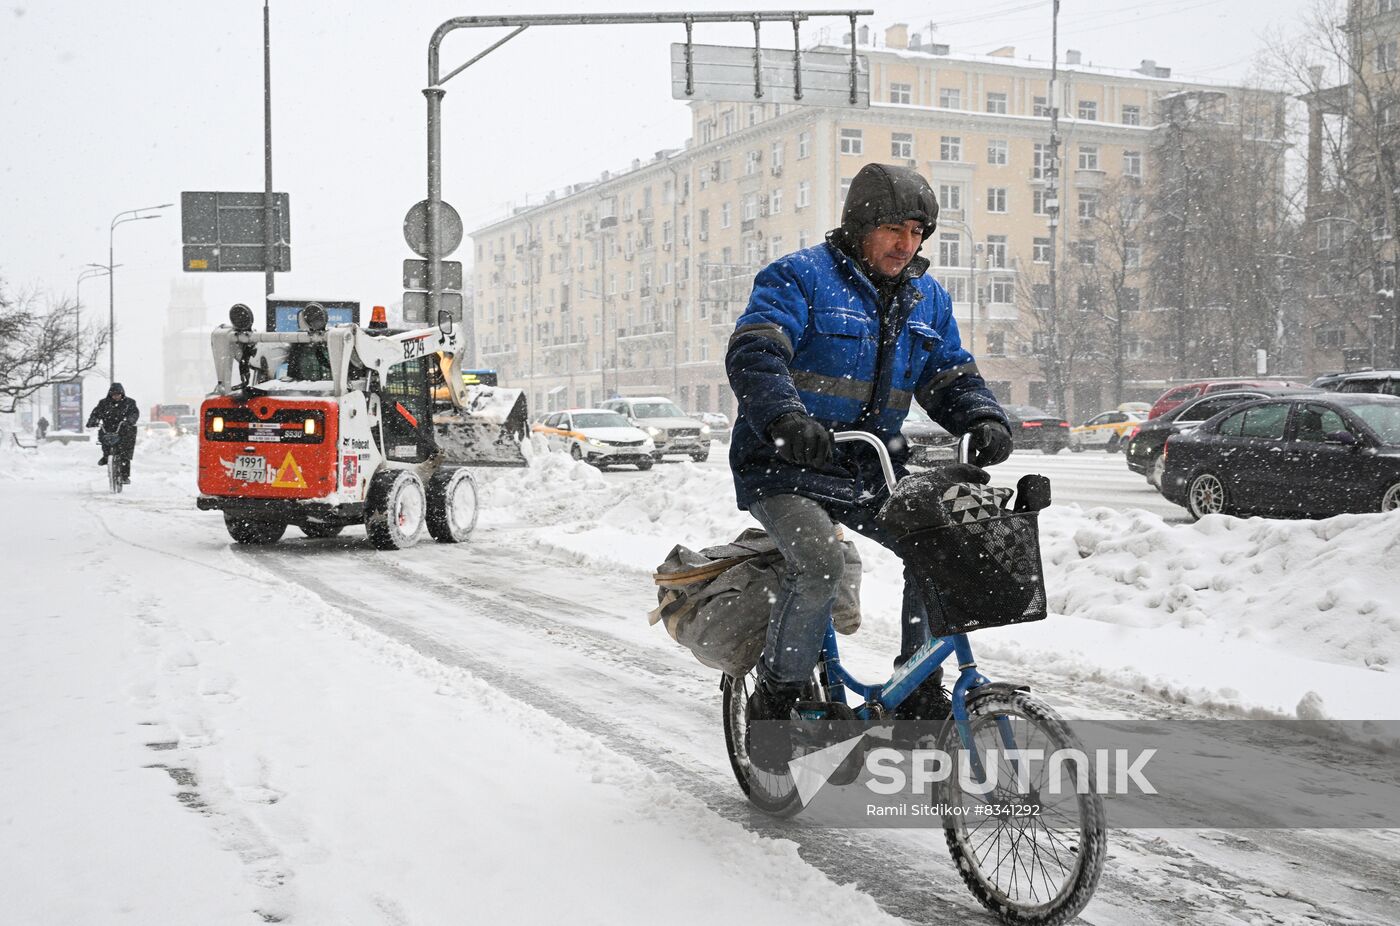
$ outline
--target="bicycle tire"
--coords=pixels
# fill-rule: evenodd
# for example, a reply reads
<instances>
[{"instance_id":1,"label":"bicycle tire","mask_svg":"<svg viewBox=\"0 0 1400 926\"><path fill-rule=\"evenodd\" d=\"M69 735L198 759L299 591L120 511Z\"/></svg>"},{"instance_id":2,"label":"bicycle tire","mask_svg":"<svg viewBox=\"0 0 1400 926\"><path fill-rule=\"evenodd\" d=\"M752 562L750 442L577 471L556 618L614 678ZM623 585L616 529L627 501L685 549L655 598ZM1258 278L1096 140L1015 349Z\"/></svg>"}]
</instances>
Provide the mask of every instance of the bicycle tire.
<instances>
[{"instance_id":1,"label":"bicycle tire","mask_svg":"<svg viewBox=\"0 0 1400 926\"><path fill-rule=\"evenodd\" d=\"M109 491L114 494L120 494L122 490L121 469L121 462L120 455L114 447L108 456Z\"/></svg>"},{"instance_id":2,"label":"bicycle tire","mask_svg":"<svg viewBox=\"0 0 1400 926\"><path fill-rule=\"evenodd\" d=\"M1041 815L1027 818L993 815L944 815L943 822L946 841L955 866L972 895L1003 922L1020 926L1057 926L1076 917L1092 898L1106 858L1106 822L1101 798L1096 791L1092 768L1084 770L1089 782L1088 793L1049 795L1056 803L1052 810L1037 787L1032 764L1029 795L1015 790L1015 771L1002 756L997 789L986 798L965 792L958 786L956 773L935 792L939 800L956 806L1022 801L1044 805ZM1042 748L1047 757L1056 749L1084 749L1065 722L1053 709L1024 692L996 685L970 695L967 705L973 740L980 753L1003 742L998 720L1007 720L1017 747L1025 749ZM941 732L939 746L955 756L964 751L954 724L948 723ZM1058 884L1050 879L1051 868L1058 869ZM1006 778L1012 779L1010 788L1001 787Z\"/></svg>"},{"instance_id":3,"label":"bicycle tire","mask_svg":"<svg viewBox=\"0 0 1400 926\"><path fill-rule=\"evenodd\" d=\"M784 774L778 775L755 768L748 759L746 742L748 698L757 677L756 669L737 679L727 675L722 679L724 732L731 768L741 789L751 803L766 814L777 817L792 817L804 809L799 793L790 775ZM803 700L825 700L825 688L814 678L803 694Z\"/></svg>"}]
</instances>

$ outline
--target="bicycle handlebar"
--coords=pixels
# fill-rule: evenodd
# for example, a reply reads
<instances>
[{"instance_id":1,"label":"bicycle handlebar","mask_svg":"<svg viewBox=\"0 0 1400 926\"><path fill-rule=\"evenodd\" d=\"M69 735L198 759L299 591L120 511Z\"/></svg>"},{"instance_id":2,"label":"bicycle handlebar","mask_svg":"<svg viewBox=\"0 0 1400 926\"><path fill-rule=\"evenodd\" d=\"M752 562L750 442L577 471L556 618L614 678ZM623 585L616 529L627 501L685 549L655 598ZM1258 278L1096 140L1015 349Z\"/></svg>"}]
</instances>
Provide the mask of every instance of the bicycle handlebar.
<instances>
[{"instance_id":1,"label":"bicycle handlebar","mask_svg":"<svg viewBox=\"0 0 1400 926\"><path fill-rule=\"evenodd\" d=\"M889 491L894 492L897 481L887 447L879 438L865 431L847 431L833 434L833 440L837 443L855 441L865 442L875 448ZM971 440L970 432L958 437L956 456L959 463L967 463L969 459Z\"/></svg>"}]
</instances>

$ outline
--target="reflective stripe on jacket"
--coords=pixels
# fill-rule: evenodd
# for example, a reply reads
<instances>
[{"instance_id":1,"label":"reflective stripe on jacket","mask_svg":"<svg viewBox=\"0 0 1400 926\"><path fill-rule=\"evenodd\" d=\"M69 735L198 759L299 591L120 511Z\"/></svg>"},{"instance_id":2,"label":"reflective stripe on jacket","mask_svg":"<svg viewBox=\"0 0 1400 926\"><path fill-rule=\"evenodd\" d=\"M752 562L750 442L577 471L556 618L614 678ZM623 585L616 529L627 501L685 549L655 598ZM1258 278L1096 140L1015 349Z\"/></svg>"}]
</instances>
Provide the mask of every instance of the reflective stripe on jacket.
<instances>
[{"instance_id":1,"label":"reflective stripe on jacket","mask_svg":"<svg viewBox=\"0 0 1400 926\"><path fill-rule=\"evenodd\" d=\"M838 444L833 467L816 471L781 461L767 431L775 420L788 412L807 412L832 430L866 430L884 439L898 465L908 454L899 432L912 400L917 400L939 424L956 434L965 432L977 418L1007 419L961 344L948 293L933 278L918 273L896 289L886 328L881 329L881 298L874 285L846 254L829 242L778 259L758 274L747 309L738 320L725 358L728 376L739 405L729 455L740 509L765 495L794 493L833 503L854 504L859 496L884 489L875 452L860 444Z\"/></svg>"}]
</instances>

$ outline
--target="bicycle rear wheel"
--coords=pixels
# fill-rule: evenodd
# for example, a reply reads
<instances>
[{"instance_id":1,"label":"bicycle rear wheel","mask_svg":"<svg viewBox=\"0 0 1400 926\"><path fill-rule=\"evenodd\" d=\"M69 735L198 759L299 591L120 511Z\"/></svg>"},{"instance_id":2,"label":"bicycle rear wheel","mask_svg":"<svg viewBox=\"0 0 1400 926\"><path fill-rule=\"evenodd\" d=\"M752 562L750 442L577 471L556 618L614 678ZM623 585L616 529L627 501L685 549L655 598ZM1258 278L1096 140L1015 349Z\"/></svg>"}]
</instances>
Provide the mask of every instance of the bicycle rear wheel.
<instances>
[{"instance_id":1,"label":"bicycle rear wheel","mask_svg":"<svg viewBox=\"0 0 1400 926\"><path fill-rule=\"evenodd\" d=\"M109 491L118 494L122 491L122 473L120 456L115 448L108 454Z\"/></svg>"},{"instance_id":2,"label":"bicycle rear wheel","mask_svg":"<svg viewBox=\"0 0 1400 926\"><path fill-rule=\"evenodd\" d=\"M995 756L995 764L986 761L987 776L996 775L996 787L985 795L969 792L957 782L964 749L953 723L944 727L939 746L958 759L954 773L936 793L940 801L963 811L944 815L943 824L950 853L966 885L976 898L1005 923L1055 926L1074 918L1092 898L1106 855L1105 816L1091 768L1076 769L1088 781L1088 793L1077 793L1075 775L1068 775L1059 793L1050 793L1048 776L1052 763L1045 762L1056 750L1084 750L1063 719L1046 705L1022 691L995 687L970 695L967 706L975 754L984 761ZM1043 750L1041 760L1011 759L1004 753L1009 749ZM1017 816L1015 808L1039 807L1034 816Z\"/></svg>"},{"instance_id":3,"label":"bicycle rear wheel","mask_svg":"<svg viewBox=\"0 0 1400 926\"><path fill-rule=\"evenodd\" d=\"M722 681L724 730L729 760L738 784L753 805L767 814L780 817L794 816L803 808L799 793L790 775L767 772L753 765L748 756L747 743L747 701L757 681L757 669L740 678L726 675ZM814 677L802 695L802 700L826 701L826 689Z\"/></svg>"}]
</instances>

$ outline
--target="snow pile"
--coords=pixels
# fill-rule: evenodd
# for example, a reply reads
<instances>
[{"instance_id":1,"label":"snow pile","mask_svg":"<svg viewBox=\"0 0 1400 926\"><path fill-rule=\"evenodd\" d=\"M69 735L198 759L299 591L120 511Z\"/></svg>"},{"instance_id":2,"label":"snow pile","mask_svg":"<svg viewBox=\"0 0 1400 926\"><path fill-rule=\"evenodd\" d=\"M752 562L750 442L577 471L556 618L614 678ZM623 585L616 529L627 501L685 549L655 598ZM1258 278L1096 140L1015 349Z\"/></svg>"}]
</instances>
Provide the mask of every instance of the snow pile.
<instances>
[{"instance_id":1,"label":"snow pile","mask_svg":"<svg viewBox=\"0 0 1400 926\"><path fill-rule=\"evenodd\" d=\"M1150 513L1055 508L1044 520L1043 546L1051 611L1131 627L1205 627L1221 637L1250 641L1333 662L1380 668L1400 661L1400 570L1394 567L1400 552L1400 517L1379 514L1347 515L1319 521L1284 521L1213 516L1191 525L1169 525Z\"/></svg>"}]
</instances>

